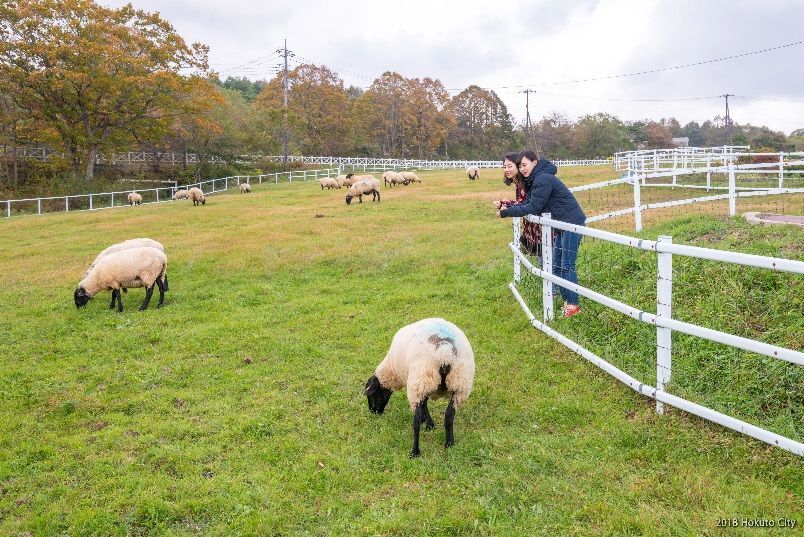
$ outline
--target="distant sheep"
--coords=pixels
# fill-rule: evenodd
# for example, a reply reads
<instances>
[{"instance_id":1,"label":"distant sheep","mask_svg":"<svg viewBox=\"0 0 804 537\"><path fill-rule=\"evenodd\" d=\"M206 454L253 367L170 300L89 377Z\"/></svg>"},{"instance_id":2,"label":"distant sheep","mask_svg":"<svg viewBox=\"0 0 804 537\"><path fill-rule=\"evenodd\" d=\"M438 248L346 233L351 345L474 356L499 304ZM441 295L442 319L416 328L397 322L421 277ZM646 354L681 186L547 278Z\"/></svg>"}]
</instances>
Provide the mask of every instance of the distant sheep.
<instances>
[{"instance_id":1,"label":"distant sheep","mask_svg":"<svg viewBox=\"0 0 804 537\"><path fill-rule=\"evenodd\" d=\"M407 184L405 180L401 174L397 172L393 171L386 171L382 173L382 178L385 186L393 186L399 184Z\"/></svg>"},{"instance_id":2,"label":"distant sheep","mask_svg":"<svg viewBox=\"0 0 804 537\"><path fill-rule=\"evenodd\" d=\"M143 199L141 195L135 192L132 192L128 194L128 200L130 205L139 205L141 204Z\"/></svg>"},{"instance_id":3,"label":"distant sheep","mask_svg":"<svg viewBox=\"0 0 804 537\"><path fill-rule=\"evenodd\" d=\"M164 293L167 288L167 278L166 274L167 258L163 252L155 248L146 247L128 249L112 253L99 260L86 277L82 279L74 293L74 301L77 308L84 306L100 291L112 290L112 301L109 309L114 308L116 301L118 306L118 312L122 312L123 308L122 304L121 289L143 287L147 288L145 299L140 308L141 311L147 309L153 292L154 286L158 287L160 295L157 307L161 307L164 300Z\"/></svg>"},{"instance_id":4,"label":"distant sheep","mask_svg":"<svg viewBox=\"0 0 804 537\"><path fill-rule=\"evenodd\" d=\"M174 200L185 199L189 199L190 196L188 190L184 189L180 189L175 192L172 198Z\"/></svg>"},{"instance_id":5,"label":"distant sheep","mask_svg":"<svg viewBox=\"0 0 804 537\"><path fill-rule=\"evenodd\" d=\"M468 176L469 179L472 180L479 179L479 168L476 166L470 166L466 168L466 172Z\"/></svg>"},{"instance_id":6,"label":"distant sheep","mask_svg":"<svg viewBox=\"0 0 804 537\"><path fill-rule=\"evenodd\" d=\"M422 182L414 172L406 171L402 172L401 173L401 174L404 180L408 183L413 182L420 183Z\"/></svg>"},{"instance_id":7,"label":"distant sheep","mask_svg":"<svg viewBox=\"0 0 804 537\"><path fill-rule=\"evenodd\" d=\"M365 179L374 179L373 175L359 175L352 173L346 175L342 181L342 186L350 187L358 181Z\"/></svg>"},{"instance_id":8,"label":"distant sheep","mask_svg":"<svg viewBox=\"0 0 804 537\"><path fill-rule=\"evenodd\" d=\"M397 332L386 355L366 384L364 389L370 412L377 414L382 414L393 392L405 388L410 409L414 412L413 427L413 446L409 456L419 457L419 433L422 422L428 430L435 426L427 406L428 398L450 397L445 413L446 449L454 444L453 424L456 409L467 400L473 385L475 366L473 349L465 335L457 326L441 318L428 318L406 326Z\"/></svg>"},{"instance_id":9,"label":"distant sheep","mask_svg":"<svg viewBox=\"0 0 804 537\"><path fill-rule=\"evenodd\" d=\"M205 205L205 197L202 190L198 187L194 187L189 189L188 193L190 198L193 202L193 205L196 206L200 203L201 205Z\"/></svg>"},{"instance_id":10,"label":"distant sheep","mask_svg":"<svg viewBox=\"0 0 804 537\"><path fill-rule=\"evenodd\" d=\"M335 179L337 183L340 187L344 186L344 180L346 179L346 175L338 175ZM346 185L349 186L351 185Z\"/></svg>"},{"instance_id":11,"label":"distant sheep","mask_svg":"<svg viewBox=\"0 0 804 537\"><path fill-rule=\"evenodd\" d=\"M337 178L321 178L319 181L322 191L325 187L329 190L335 188L340 189L341 187L336 179Z\"/></svg>"},{"instance_id":12,"label":"distant sheep","mask_svg":"<svg viewBox=\"0 0 804 537\"><path fill-rule=\"evenodd\" d=\"M248 183L243 183L241 184L240 185L240 189L241 193L251 193L252 189L251 190L251 185Z\"/></svg>"},{"instance_id":13,"label":"distant sheep","mask_svg":"<svg viewBox=\"0 0 804 537\"><path fill-rule=\"evenodd\" d=\"M365 195L372 194L372 201L380 202L380 193L379 191L380 185L378 180L372 176L369 175L370 179L363 179L355 183L350 187L346 197L346 202L348 206L354 197L358 197L361 204L362 202L362 196Z\"/></svg>"}]
</instances>

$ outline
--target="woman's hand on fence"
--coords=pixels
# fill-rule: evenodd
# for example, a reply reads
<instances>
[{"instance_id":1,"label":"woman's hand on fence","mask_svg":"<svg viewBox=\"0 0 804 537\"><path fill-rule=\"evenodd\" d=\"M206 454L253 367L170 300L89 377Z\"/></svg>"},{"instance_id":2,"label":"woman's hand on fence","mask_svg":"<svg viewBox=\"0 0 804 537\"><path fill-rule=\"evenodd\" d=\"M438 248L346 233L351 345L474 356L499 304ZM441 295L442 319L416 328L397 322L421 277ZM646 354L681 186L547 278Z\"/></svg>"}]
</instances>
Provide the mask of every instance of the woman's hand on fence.
<instances>
[{"instance_id":1,"label":"woman's hand on fence","mask_svg":"<svg viewBox=\"0 0 804 537\"><path fill-rule=\"evenodd\" d=\"M494 201L493 203L495 207L498 211L500 210L503 204L502 201Z\"/></svg>"}]
</instances>

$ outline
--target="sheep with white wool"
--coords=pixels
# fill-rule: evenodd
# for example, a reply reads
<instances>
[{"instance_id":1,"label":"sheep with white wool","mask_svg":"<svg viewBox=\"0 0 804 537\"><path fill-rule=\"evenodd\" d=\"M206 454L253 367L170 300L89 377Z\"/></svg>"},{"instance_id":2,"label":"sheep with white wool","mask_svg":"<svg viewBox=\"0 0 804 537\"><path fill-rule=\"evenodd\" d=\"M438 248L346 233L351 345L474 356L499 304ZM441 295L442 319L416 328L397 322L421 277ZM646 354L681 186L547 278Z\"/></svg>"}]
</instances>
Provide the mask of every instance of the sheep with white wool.
<instances>
[{"instance_id":1,"label":"sheep with white wool","mask_svg":"<svg viewBox=\"0 0 804 537\"><path fill-rule=\"evenodd\" d=\"M385 186L394 186L398 184L406 184L405 180L401 174L397 172L393 171L386 171L382 173L382 178Z\"/></svg>"},{"instance_id":2,"label":"sheep with white wool","mask_svg":"<svg viewBox=\"0 0 804 537\"><path fill-rule=\"evenodd\" d=\"M342 187L343 185L344 187L344 180L346 179L346 175L344 174L340 175L338 175L335 179L338 185ZM349 186L351 185L346 185Z\"/></svg>"},{"instance_id":3,"label":"sheep with white wool","mask_svg":"<svg viewBox=\"0 0 804 537\"><path fill-rule=\"evenodd\" d=\"M325 187L329 190L335 188L340 189L341 187L336 178L331 178L327 177L325 178L321 178L319 181L322 191Z\"/></svg>"},{"instance_id":4,"label":"sheep with white wool","mask_svg":"<svg viewBox=\"0 0 804 537\"><path fill-rule=\"evenodd\" d=\"M380 185L378 180L372 176L369 175L370 179L363 179L353 184L349 189L346 196L346 202L348 206L354 197L358 197L361 204L362 202L362 196L365 195L372 194L372 201L380 202Z\"/></svg>"},{"instance_id":5,"label":"sheep with white wool","mask_svg":"<svg viewBox=\"0 0 804 537\"><path fill-rule=\"evenodd\" d=\"M137 238L127 240L111 245L100 252L84 274L85 278L92 269L101 259L110 254L124 250L135 248L148 247L155 248L163 252L165 251L163 244L155 240L148 238Z\"/></svg>"},{"instance_id":6,"label":"sheep with white wool","mask_svg":"<svg viewBox=\"0 0 804 537\"><path fill-rule=\"evenodd\" d=\"M374 179L373 175L358 175L353 173L349 173L343 178L342 182L342 186L351 187L355 183L362 180L367 179Z\"/></svg>"},{"instance_id":7,"label":"sheep with white wool","mask_svg":"<svg viewBox=\"0 0 804 537\"><path fill-rule=\"evenodd\" d=\"M178 189L174 194L172 198L174 200L185 199L189 199L190 195L188 190L184 189Z\"/></svg>"},{"instance_id":8,"label":"sheep with white wool","mask_svg":"<svg viewBox=\"0 0 804 537\"><path fill-rule=\"evenodd\" d=\"M74 292L74 300L77 308L82 307L100 291L108 290L112 291L112 301L109 309L114 308L116 301L118 306L118 312L122 312L123 308L122 304L121 289L130 288L145 287L146 291L145 299L141 306L140 311L147 309L153 292L154 286L158 287L160 293L158 307L162 306L164 299L164 293L167 288L167 278L166 274L167 258L163 252L155 248L146 247L128 249L112 253L102 258L79 283L78 287Z\"/></svg>"},{"instance_id":9,"label":"sheep with white wool","mask_svg":"<svg viewBox=\"0 0 804 537\"><path fill-rule=\"evenodd\" d=\"M200 203L201 205L205 205L205 197L202 190L197 187L193 187L188 190L189 197L193 201L193 205L196 206Z\"/></svg>"},{"instance_id":10,"label":"sheep with white wool","mask_svg":"<svg viewBox=\"0 0 804 537\"><path fill-rule=\"evenodd\" d=\"M476 166L469 166L465 169L469 179L472 180L479 179L479 168Z\"/></svg>"},{"instance_id":11,"label":"sheep with white wool","mask_svg":"<svg viewBox=\"0 0 804 537\"><path fill-rule=\"evenodd\" d=\"M241 193L251 193L252 189L251 190L251 185L248 183L243 183L241 184L240 185L240 189Z\"/></svg>"},{"instance_id":12,"label":"sheep with white wool","mask_svg":"<svg viewBox=\"0 0 804 537\"><path fill-rule=\"evenodd\" d=\"M138 205L142 204L143 199L141 194L134 192L130 192L127 197L130 205Z\"/></svg>"},{"instance_id":13,"label":"sheep with white wool","mask_svg":"<svg viewBox=\"0 0 804 537\"><path fill-rule=\"evenodd\" d=\"M403 171L405 172L401 172L401 174L403 178L407 183L414 182L420 183L422 182L414 172L408 171Z\"/></svg>"},{"instance_id":14,"label":"sheep with white wool","mask_svg":"<svg viewBox=\"0 0 804 537\"><path fill-rule=\"evenodd\" d=\"M365 386L364 393L367 397L369 409L372 413L382 414L393 392L406 388L409 407L414 412L413 425L413 446L409 456L419 457L419 438L420 427L423 422L428 431L435 426L427 406L428 399L449 396L449 401L445 413L445 448L454 445L453 425L456 409L466 401L472 389L475 369L474 355L471 345L463 332L453 324L441 318L428 318L406 326L399 330L393 338L390 349Z\"/></svg>"}]
</instances>

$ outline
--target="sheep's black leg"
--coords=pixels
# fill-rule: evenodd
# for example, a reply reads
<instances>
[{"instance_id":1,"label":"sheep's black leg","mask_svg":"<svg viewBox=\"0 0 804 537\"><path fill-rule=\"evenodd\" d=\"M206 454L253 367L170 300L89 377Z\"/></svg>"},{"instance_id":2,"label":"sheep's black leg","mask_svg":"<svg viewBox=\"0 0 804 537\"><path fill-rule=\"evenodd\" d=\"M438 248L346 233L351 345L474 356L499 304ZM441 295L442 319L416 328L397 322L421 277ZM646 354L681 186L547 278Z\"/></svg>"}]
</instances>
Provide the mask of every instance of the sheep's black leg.
<instances>
[{"instance_id":1,"label":"sheep's black leg","mask_svg":"<svg viewBox=\"0 0 804 537\"><path fill-rule=\"evenodd\" d=\"M412 458L418 457L420 454L419 444L420 430L421 423L425 420L424 412L424 406L427 400L426 397L423 402L419 403L415 408L413 420L413 446L409 456Z\"/></svg>"},{"instance_id":2,"label":"sheep's black leg","mask_svg":"<svg viewBox=\"0 0 804 537\"><path fill-rule=\"evenodd\" d=\"M157 307L158 308L162 306L163 304L166 285L162 282L160 278L157 278L156 283L159 289L159 301Z\"/></svg>"},{"instance_id":3,"label":"sheep's black leg","mask_svg":"<svg viewBox=\"0 0 804 537\"><path fill-rule=\"evenodd\" d=\"M122 296L119 290L117 290L117 295L118 313L123 312Z\"/></svg>"},{"instance_id":4,"label":"sheep's black leg","mask_svg":"<svg viewBox=\"0 0 804 537\"><path fill-rule=\"evenodd\" d=\"M375 191L376 197L376 201L380 202L380 195L379 191Z\"/></svg>"},{"instance_id":5,"label":"sheep's black leg","mask_svg":"<svg viewBox=\"0 0 804 537\"><path fill-rule=\"evenodd\" d=\"M444 423L446 435L445 448L450 447L454 445L454 441L453 426L455 414L455 408L452 398L450 401L446 409L445 414L445 423Z\"/></svg>"},{"instance_id":6,"label":"sheep's black leg","mask_svg":"<svg viewBox=\"0 0 804 537\"><path fill-rule=\"evenodd\" d=\"M152 295L153 293L154 285L153 283L150 287L146 287L146 294L145 299L143 303L140 308L140 312L146 310L149 304Z\"/></svg>"},{"instance_id":7,"label":"sheep's black leg","mask_svg":"<svg viewBox=\"0 0 804 537\"><path fill-rule=\"evenodd\" d=\"M113 309L115 306L117 295L118 290L112 289L112 296L111 303L109 307L109 309Z\"/></svg>"},{"instance_id":8,"label":"sheep's black leg","mask_svg":"<svg viewBox=\"0 0 804 537\"><path fill-rule=\"evenodd\" d=\"M424 421L426 430L431 430L436 426L432 418L427 404L427 400L423 401L424 411Z\"/></svg>"}]
</instances>

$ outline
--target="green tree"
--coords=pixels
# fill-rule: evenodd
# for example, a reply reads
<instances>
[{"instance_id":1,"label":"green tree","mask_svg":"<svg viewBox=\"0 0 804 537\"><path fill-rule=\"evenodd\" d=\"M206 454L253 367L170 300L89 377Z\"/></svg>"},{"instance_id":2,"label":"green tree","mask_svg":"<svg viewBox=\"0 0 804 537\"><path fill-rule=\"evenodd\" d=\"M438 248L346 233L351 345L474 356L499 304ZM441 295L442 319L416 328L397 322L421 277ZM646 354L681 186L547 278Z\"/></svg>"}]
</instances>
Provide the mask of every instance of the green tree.
<instances>
[{"instance_id":1,"label":"green tree","mask_svg":"<svg viewBox=\"0 0 804 537\"><path fill-rule=\"evenodd\" d=\"M503 102L495 92L472 85L461 92L451 100L450 109L455 119L455 127L449 136L452 146L453 156L457 158L499 158L516 144L516 136L514 132L512 118Z\"/></svg>"}]
</instances>

